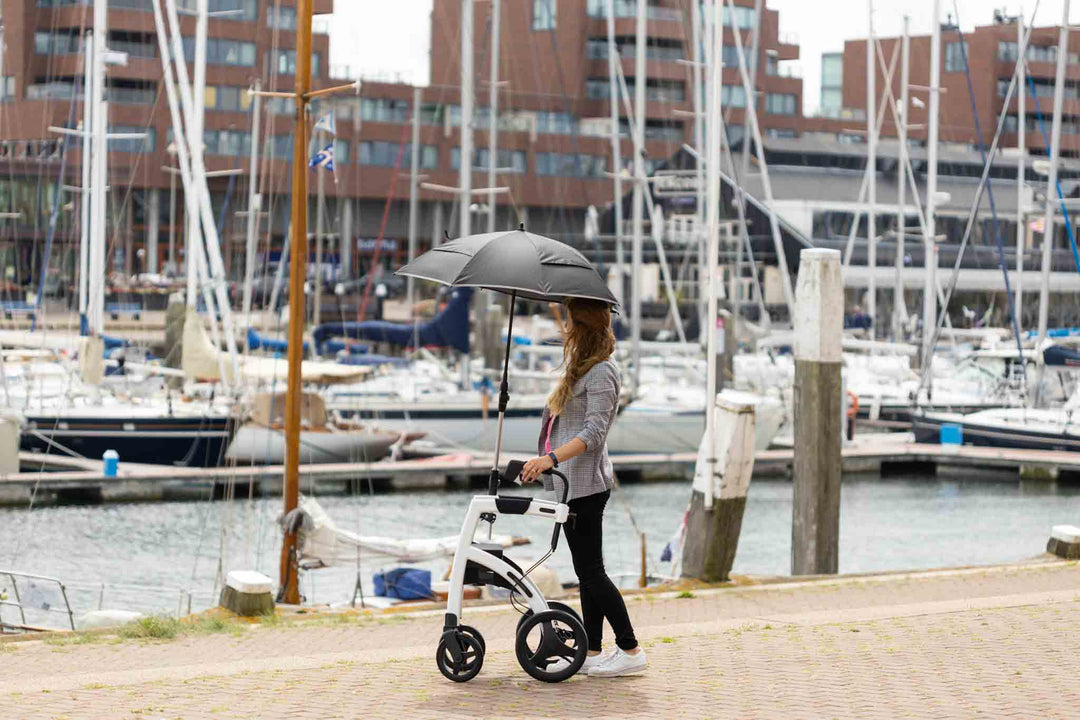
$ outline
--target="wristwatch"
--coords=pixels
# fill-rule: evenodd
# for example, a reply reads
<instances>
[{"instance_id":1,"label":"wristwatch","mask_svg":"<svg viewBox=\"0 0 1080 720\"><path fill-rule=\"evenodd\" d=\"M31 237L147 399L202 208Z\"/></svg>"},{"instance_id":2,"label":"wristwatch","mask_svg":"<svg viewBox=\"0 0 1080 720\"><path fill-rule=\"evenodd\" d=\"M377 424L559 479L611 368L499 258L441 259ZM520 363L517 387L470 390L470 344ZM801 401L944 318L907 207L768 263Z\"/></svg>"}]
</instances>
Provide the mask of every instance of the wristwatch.
<instances>
[{"instance_id":1,"label":"wristwatch","mask_svg":"<svg viewBox=\"0 0 1080 720\"><path fill-rule=\"evenodd\" d=\"M559 464L557 457L554 451L547 452L548 457L552 460L554 468L557 468Z\"/></svg>"}]
</instances>

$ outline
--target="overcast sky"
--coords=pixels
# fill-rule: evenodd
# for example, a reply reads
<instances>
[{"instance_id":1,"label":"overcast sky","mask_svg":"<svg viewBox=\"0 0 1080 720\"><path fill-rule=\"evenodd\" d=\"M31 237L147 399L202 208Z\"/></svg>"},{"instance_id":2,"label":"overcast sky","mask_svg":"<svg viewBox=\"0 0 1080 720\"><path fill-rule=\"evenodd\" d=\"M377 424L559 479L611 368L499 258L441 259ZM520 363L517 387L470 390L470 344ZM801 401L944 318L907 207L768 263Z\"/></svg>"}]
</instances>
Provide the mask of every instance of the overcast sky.
<instances>
[{"instance_id":1,"label":"overcast sky","mask_svg":"<svg viewBox=\"0 0 1080 720\"><path fill-rule=\"evenodd\" d=\"M406 82L426 84L428 80L431 0L337 0L331 30L331 62L362 69L366 76L383 74L397 77ZM866 36L868 9L866 0L766 0L766 7L780 11L780 33L796 35L801 48L801 63L804 82L804 111L812 113L818 107L821 53L842 49L844 40ZM991 23L993 7L1003 7L1008 14L1015 14L1022 8L1027 19L1036 11L1035 23L1040 26L1060 24L1063 0L995 2L991 0L955 0L963 30ZM910 15L911 34L929 34L932 0L878 0L875 4L874 21L876 33L881 36L900 35L903 15ZM941 0L942 17L954 13L954 0ZM1080 22L1080 8L1072 7L1070 22ZM525 3L530 0L503 0Z\"/></svg>"}]
</instances>

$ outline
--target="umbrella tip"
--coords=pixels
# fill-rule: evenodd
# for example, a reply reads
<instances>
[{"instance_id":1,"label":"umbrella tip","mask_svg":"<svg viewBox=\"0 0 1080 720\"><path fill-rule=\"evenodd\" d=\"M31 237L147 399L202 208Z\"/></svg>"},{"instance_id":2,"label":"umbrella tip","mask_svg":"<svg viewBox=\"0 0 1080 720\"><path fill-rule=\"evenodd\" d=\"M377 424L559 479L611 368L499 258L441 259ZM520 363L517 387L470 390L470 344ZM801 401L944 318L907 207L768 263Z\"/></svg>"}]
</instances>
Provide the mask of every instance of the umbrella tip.
<instances>
[{"instance_id":1,"label":"umbrella tip","mask_svg":"<svg viewBox=\"0 0 1080 720\"><path fill-rule=\"evenodd\" d=\"M519 224L519 228L517 228L521 231L523 231L525 230L524 223L522 222L520 223Z\"/></svg>"}]
</instances>

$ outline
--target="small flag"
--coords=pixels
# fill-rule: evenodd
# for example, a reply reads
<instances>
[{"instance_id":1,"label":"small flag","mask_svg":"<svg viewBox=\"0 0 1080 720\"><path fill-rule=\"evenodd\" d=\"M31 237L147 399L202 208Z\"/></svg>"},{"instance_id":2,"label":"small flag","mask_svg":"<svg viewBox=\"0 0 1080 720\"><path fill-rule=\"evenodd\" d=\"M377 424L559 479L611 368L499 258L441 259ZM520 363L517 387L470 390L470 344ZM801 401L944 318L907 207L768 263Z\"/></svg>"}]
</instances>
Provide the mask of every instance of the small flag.
<instances>
[{"instance_id":1,"label":"small flag","mask_svg":"<svg viewBox=\"0 0 1080 720\"><path fill-rule=\"evenodd\" d=\"M333 143L330 143L314 154L309 163L309 167L313 169L320 167L325 167L329 172L334 172L334 154Z\"/></svg>"},{"instance_id":2,"label":"small flag","mask_svg":"<svg viewBox=\"0 0 1080 720\"><path fill-rule=\"evenodd\" d=\"M314 127L314 131L323 131L331 134L332 135L336 135L336 131L334 115L332 113L328 113L321 117L316 123Z\"/></svg>"}]
</instances>

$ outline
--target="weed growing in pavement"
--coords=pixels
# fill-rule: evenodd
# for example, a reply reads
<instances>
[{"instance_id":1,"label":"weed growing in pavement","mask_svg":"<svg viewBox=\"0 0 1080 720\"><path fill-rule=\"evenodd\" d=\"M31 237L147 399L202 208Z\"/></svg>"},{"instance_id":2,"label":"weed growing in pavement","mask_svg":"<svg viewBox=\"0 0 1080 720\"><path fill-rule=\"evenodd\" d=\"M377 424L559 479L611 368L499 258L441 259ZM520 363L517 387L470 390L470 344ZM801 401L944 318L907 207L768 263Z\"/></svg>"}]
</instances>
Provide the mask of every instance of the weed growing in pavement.
<instances>
[{"instance_id":1,"label":"weed growing in pavement","mask_svg":"<svg viewBox=\"0 0 1080 720\"><path fill-rule=\"evenodd\" d=\"M691 599L696 597L693 592L687 590L679 593L676 597L678 599Z\"/></svg>"},{"instance_id":2,"label":"weed growing in pavement","mask_svg":"<svg viewBox=\"0 0 1080 720\"><path fill-rule=\"evenodd\" d=\"M147 616L120 627L117 634L122 638L127 639L174 639L179 632L180 621L167 616Z\"/></svg>"},{"instance_id":3,"label":"weed growing in pavement","mask_svg":"<svg viewBox=\"0 0 1080 720\"><path fill-rule=\"evenodd\" d=\"M92 644L100 642L104 639L100 634L85 632L75 632L73 633L60 633L50 634L45 637L44 642L49 645L54 646L62 646Z\"/></svg>"}]
</instances>

